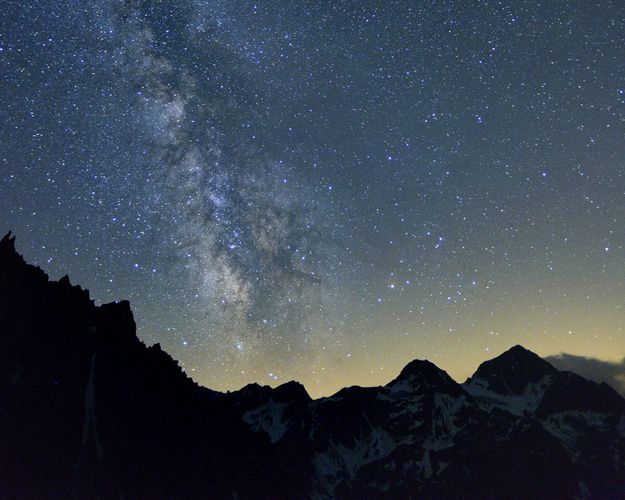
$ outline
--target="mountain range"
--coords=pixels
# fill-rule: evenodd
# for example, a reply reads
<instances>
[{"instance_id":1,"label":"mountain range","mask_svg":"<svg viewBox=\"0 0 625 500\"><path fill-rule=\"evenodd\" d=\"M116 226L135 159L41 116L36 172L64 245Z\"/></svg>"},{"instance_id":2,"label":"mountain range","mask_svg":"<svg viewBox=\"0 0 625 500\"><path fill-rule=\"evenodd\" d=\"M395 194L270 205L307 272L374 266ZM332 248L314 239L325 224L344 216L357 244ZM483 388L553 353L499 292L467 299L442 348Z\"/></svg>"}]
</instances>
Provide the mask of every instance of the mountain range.
<instances>
[{"instance_id":1,"label":"mountain range","mask_svg":"<svg viewBox=\"0 0 625 500\"><path fill-rule=\"evenodd\" d=\"M39 268L25 263L9 233L0 242L0 498L188 498L625 498L625 400L609 386L558 369L520 345L485 363L462 385L428 360L413 360L394 380L381 387L346 387L330 397L312 400L302 385L292 381L275 388L251 384L235 392L220 393L197 385L158 344L148 347L138 339L130 304L125 301L96 306L86 290L71 284L68 276L54 282Z\"/></svg>"}]
</instances>

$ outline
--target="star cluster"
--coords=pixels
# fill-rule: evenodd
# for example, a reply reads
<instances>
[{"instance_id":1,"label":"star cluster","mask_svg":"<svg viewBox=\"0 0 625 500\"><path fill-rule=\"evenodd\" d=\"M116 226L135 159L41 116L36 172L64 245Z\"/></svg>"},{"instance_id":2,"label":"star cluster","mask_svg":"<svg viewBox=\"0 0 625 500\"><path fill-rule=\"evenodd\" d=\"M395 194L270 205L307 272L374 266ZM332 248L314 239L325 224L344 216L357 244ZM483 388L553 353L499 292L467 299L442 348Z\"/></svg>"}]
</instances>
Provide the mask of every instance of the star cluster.
<instances>
[{"instance_id":1,"label":"star cluster","mask_svg":"<svg viewBox=\"0 0 625 500\"><path fill-rule=\"evenodd\" d=\"M7 2L0 24L0 222L17 233L20 250L56 278L66 273L90 290L97 302L130 298L142 340L161 343L200 384L231 390L251 381L277 384L293 378L302 381L313 395L327 394L346 384L383 384L413 357L428 358L461 379L480 361L518 342L546 356L560 351L612 360L625 356L625 251L625 5L617 1L434 1L301 2L224 0L51 2Z\"/></svg>"}]
</instances>

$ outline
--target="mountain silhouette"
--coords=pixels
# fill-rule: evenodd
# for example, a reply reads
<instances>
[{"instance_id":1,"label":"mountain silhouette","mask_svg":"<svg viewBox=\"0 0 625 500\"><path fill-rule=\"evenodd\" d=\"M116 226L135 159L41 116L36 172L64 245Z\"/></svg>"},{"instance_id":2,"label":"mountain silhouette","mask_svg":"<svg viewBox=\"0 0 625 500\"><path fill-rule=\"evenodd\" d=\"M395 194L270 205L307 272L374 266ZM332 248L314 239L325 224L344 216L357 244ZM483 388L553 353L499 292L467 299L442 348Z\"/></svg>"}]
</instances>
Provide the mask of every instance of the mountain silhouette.
<instances>
[{"instance_id":1,"label":"mountain silhouette","mask_svg":"<svg viewBox=\"0 0 625 500\"><path fill-rule=\"evenodd\" d=\"M26 263L16 250L10 233L0 241L0 498L9 498L421 498L623 498L625 494L625 400L611 388L558 369L519 345L485 363L462 385L428 361L414 360L384 387L347 387L330 397L312 400L302 385L293 381L274 388L251 384L238 391L221 393L198 386L158 344L148 347L137 338L130 304L125 301L96 306L85 289L72 285L68 277L52 282L42 270Z\"/></svg>"}]
</instances>

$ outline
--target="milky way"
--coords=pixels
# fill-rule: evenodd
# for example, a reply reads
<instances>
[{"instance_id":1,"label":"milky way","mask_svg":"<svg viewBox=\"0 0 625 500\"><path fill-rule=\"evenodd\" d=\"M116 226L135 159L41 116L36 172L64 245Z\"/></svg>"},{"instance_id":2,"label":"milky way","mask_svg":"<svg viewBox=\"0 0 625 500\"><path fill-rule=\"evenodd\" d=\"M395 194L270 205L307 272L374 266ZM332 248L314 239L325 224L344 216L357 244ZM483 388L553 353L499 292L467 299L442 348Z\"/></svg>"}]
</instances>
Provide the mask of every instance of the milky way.
<instances>
[{"instance_id":1,"label":"milky way","mask_svg":"<svg viewBox=\"0 0 625 500\"><path fill-rule=\"evenodd\" d=\"M238 74L235 54L203 29L190 25L187 16L167 11L145 13L137 7L125 7L104 16L113 21L109 30L118 46L121 73L124 82L133 84L136 98L133 104L142 128L146 129L144 149L149 151L146 168L156 168L156 179L147 198L153 201L152 209L172 233L176 256L189 280L188 291L195 291L200 300L196 306L202 312L202 321L211 324L221 351L233 346L239 354L256 335L264 341L254 343L254 352L287 336L294 345L309 341L307 311L314 303L319 281L315 273L320 259L317 249L319 238L314 219L315 205L294 169L282 161L264 157L253 143L255 138L250 128L259 119L253 96L246 95L254 85ZM156 32L162 29L160 16L172 17L171 23L185 26L171 50L164 41L160 45ZM199 62L191 63L184 53L190 51L197 55ZM240 121L247 115L249 123Z\"/></svg>"},{"instance_id":2,"label":"milky way","mask_svg":"<svg viewBox=\"0 0 625 500\"><path fill-rule=\"evenodd\" d=\"M128 298L135 313L140 337L147 343L160 342L200 384L229 390L251 381L275 384L298 378L316 396L348 384L380 384L390 379L410 358L428 358L461 379L480 361L518 342L545 356L560 352L615 361L625 356L625 249L625 6L620 2L408 2L108 1L6 2L0 23L0 230L16 232L20 251L55 277L65 274L89 289L97 303Z\"/></svg>"}]
</instances>

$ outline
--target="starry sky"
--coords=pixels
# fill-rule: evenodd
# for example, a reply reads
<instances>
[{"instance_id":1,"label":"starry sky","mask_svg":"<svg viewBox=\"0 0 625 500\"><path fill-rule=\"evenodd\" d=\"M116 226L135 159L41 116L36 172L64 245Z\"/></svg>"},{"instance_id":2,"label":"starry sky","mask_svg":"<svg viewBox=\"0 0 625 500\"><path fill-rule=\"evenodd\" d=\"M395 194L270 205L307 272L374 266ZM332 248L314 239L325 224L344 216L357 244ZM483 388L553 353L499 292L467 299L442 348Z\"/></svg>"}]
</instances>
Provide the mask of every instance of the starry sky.
<instances>
[{"instance_id":1,"label":"starry sky","mask_svg":"<svg viewBox=\"0 0 625 500\"><path fill-rule=\"evenodd\" d=\"M15 231L18 250L56 279L65 274L90 291L97 304L128 298L134 311L140 338L148 344L159 342L198 383L220 390L236 389L249 382L276 385L291 379L302 381L313 396L326 395L345 385L386 384L412 358L428 358L461 382L481 362L518 343L544 356L560 352L617 362L625 354L625 3L619 0L489 1L165 0L5 1L0 16L0 232Z\"/></svg>"}]
</instances>

